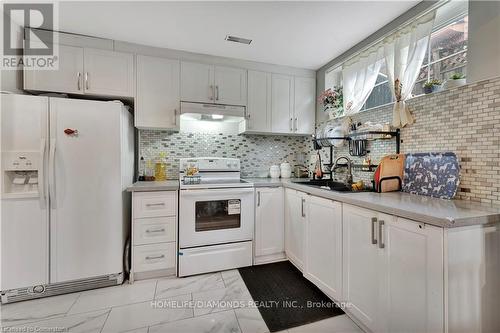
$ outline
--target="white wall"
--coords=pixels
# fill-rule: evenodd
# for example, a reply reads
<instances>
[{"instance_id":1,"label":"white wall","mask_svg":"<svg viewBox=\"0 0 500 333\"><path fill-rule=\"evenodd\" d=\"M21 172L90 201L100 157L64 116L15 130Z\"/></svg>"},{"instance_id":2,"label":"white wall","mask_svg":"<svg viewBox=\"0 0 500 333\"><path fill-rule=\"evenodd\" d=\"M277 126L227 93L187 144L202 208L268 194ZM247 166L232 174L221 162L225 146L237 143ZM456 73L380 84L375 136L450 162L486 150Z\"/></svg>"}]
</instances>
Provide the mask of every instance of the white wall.
<instances>
[{"instance_id":1,"label":"white wall","mask_svg":"<svg viewBox=\"0 0 500 333\"><path fill-rule=\"evenodd\" d=\"M468 82L475 82L500 76L500 1L471 1L469 3L469 22L468 63L467 68L468 78Z\"/></svg>"}]
</instances>

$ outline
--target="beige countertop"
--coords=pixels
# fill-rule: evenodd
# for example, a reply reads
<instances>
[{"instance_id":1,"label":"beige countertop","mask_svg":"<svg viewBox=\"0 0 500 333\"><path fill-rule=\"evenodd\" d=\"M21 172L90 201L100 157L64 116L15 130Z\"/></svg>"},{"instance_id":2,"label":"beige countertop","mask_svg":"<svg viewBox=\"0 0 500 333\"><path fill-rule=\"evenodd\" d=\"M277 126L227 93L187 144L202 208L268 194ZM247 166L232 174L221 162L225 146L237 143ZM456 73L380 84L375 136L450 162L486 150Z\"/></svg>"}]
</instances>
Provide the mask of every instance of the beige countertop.
<instances>
[{"instance_id":1,"label":"beige countertop","mask_svg":"<svg viewBox=\"0 0 500 333\"><path fill-rule=\"evenodd\" d=\"M127 192L135 192L156 191L160 191L179 190L179 180L168 180L166 181L138 181L133 184L127 188Z\"/></svg>"},{"instance_id":2,"label":"beige countertop","mask_svg":"<svg viewBox=\"0 0 500 333\"><path fill-rule=\"evenodd\" d=\"M332 191L318 187L305 185L295 183L298 181L307 181L307 179L282 179L260 178L246 178L245 180L253 182L255 187L276 186L280 184L285 187L308 193L312 195L326 198L401 217L441 227L449 228L485 224L500 223L500 207L460 200L449 200L411 194L403 192L378 193L370 192L363 192L357 193Z\"/></svg>"},{"instance_id":3,"label":"beige countertop","mask_svg":"<svg viewBox=\"0 0 500 333\"><path fill-rule=\"evenodd\" d=\"M379 193L369 192L354 193L350 192L339 192L296 183L298 181L307 181L307 179L300 179L296 178L286 179L258 178L243 178L248 182L253 183L255 188L282 186L311 194L317 196L373 210L441 227L448 228L486 224L500 223L500 207L459 200L448 200L410 194L402 192ZM159 191L179 190L179 180L137 182L126 189L130 192Z\"/></svg>"}]
</instances>

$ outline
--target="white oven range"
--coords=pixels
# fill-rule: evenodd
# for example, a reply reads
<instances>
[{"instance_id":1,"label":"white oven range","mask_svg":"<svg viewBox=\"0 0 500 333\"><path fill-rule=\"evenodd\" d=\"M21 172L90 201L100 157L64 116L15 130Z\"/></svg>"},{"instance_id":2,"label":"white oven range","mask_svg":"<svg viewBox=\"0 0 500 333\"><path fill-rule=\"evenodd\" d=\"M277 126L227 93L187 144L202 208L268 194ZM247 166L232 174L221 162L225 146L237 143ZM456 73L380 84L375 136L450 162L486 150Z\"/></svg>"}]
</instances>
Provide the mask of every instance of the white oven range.
<instances>
[{"instance_id":1,"label":"white oven range","mask_svg":"<svg viewBox=\"0 0 500 333\"><path fill-rule=\"evenodd\" d=\"M196 158L180 159L179 237L179 254L178 259L179 277L252 265L252 245L254 225L254 193L253 184L240 179L240 159L207 157L208 158ZM195 178L185 177L185 170L190 167L196 167L199 171Z\"/></svg>"}]
</instances>

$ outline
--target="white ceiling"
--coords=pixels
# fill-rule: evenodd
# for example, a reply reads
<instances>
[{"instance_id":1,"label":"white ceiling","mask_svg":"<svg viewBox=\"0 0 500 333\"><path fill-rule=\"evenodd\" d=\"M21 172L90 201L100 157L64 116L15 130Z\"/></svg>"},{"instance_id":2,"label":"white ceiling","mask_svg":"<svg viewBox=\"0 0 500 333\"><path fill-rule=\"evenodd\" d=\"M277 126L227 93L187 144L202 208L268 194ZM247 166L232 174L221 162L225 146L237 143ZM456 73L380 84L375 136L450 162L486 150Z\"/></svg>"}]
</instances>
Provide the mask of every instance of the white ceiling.
<instances>
[{"instance_id":1,"label":"white ceiling","mask_svg":"<svg viewBox=\"0 0 500 333\"><path fill-rule=\"evenodd\" d=\"M419 2L412 0L404 1L344 1L322 2L122 2L59 2L59 30L148 45L208 54L311 69L317 69L392 20ZM251 46L224 41L226 34L253 39Z\"/></svg>"}]
</instances>

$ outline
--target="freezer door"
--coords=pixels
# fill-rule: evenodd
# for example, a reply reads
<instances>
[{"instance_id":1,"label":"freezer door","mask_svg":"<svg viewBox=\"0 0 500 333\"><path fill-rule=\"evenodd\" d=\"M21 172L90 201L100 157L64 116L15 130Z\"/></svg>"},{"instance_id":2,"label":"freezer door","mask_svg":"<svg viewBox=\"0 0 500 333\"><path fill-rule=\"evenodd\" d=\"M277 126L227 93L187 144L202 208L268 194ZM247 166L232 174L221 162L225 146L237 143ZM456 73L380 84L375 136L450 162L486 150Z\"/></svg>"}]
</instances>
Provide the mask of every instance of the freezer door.
<instances>
[{"instance_id":1,"label":"freezer door","mask_svg":"<svg viewBox=\"0 0 500 333\"><path fill-rule=\"evenodd\" d=\"M122 105L115 102L106 102L50 98L50 131L49 176L51 223L51 283L85 278L122 272L123 234L123 212L121 182L121 117Z\"/></svg>"},{"instance_id":2,"label":"freezer door","mask_svg":"<svg viewBox=\"0 0 500 333\"><path fill-rule=\"evenodd\" d=\"M48 135L48 98L23 95L7 95L1 94L1 147L2 162L1 175L1 241L0 290L6 290L34 286L48 283L49 279L48 221L47 190L44 170L47 159L46 139ZM36 158L33 162L38 168L38 184L26 185L17 185L13 184L14 175L18 174L5 156L30 155L24 153L30 153L31 158ZM21 170L20 175L24 174ZM23 186L31 189L22 188Z\"/></svg>"}]
</instances>

